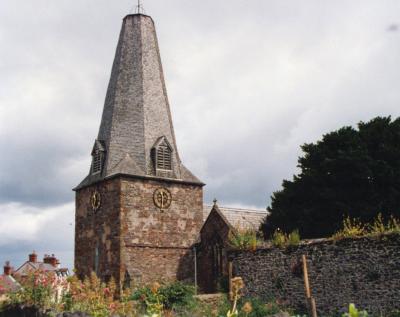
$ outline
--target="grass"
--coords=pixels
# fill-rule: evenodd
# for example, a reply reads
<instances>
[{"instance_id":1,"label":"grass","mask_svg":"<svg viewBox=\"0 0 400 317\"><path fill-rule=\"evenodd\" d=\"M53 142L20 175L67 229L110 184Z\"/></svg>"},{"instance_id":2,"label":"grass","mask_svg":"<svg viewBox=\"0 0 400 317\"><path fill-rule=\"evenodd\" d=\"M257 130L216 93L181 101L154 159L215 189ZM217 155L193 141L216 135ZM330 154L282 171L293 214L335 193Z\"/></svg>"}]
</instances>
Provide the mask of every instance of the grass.
<instances>
[{"instance_id":1,"label":"grass","mask_svg":"<svg viewBox=\"0 0 400 317\"><path fill-rule=\"evenodd\" d=\"M343 228L339 231L334 234L331 238L337 240L348 238L367 237L380 236L386 234L400 234L400 221L392 216L386 221L383 218L380 212L375 219L372 224L366 224L357 219L348 217L343 220Z\"/></svg>"},{"instance_id":2,"label":"grass","mask_svg":"<svg viewBox=\"0 0 400 317\"><path fill-rule=\"evenodd\" d=\"M272 237L272 245L279 248L285 248L291 246L298 246L301 240L300 235L298 230L295 230L288 234L286 234L278 229L274 232L274 233Z\"/></svg>"}]
</instances>

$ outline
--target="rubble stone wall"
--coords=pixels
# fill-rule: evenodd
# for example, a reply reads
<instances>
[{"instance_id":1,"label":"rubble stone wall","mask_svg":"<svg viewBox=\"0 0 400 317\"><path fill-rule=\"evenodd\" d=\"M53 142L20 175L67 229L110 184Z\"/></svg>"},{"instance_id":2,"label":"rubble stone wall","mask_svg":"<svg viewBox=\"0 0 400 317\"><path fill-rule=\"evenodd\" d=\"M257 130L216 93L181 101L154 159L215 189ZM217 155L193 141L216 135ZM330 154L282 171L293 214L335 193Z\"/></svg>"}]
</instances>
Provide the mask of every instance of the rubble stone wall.
<instances>
[{"instance_id":1,"label":"rubble stone wall","mask_svg":"<svg viewBox=\"0 0 400 317\"><path fill-rule=\"evenodd\" d=\"M277 248L268 248L260 249L254 252L234 251L230 253L230 258L233 263L234 275L243 277L245 283L247 295L259 297L266 300L271 298L283 300L290 306L302 311L306 311L304 286L301 263L301 256L306 254L312 295L315 298L319 315L331 315L344 311L348 308L349 303L353 303L359 308L364 309L374 316L387 314L395 310L400 310L400 235L393 234L379 237L348 239L337 241L326 240L304 243L298 246L282 250Z\"/></svg>"},{"instance_id":2,"label":"rubble stone wall","mask_svg":"<svg viewBox=\"0 0 400 317\"><path fill-rule=\"evenodd\" d=\"M148 180L132 179L122 179L121 188L121 219L122 227L121 231L122 243L121 261L123 265L121 269L126 271L132 281L145 283L160 280L183 280L190 281L194 280L193 245L198 237L203 220L203 195L201 186ZM155 206L153 199L154 190L161 187L165 188L172 194L172 201L169 208L162 210Z\"/></svg>"}]
</instances>

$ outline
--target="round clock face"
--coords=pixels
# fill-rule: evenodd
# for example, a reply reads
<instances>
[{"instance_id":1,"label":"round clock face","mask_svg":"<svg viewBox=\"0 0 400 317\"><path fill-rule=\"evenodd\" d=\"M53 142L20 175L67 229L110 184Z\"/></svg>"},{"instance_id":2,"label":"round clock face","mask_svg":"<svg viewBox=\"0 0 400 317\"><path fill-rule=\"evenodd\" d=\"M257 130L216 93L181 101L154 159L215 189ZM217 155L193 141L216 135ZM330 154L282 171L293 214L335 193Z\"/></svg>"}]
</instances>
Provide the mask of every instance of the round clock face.
<instances>
[{"instance_id":1,"label":"round clock face","mask_svg":"<svg viewBox=\"0 0 400 317\"><path fill-rule=\"evenodd\" d=\"M101 204L101 197L100 193L96 190L97 191L94 191L90 199L91 206L94 212L95 212L100 208Z\"/></svg>"},{"instance_id":2,"label":"round clock face","mask_svg":"<svg viewBox=\"0 0 400 317\"><path fill-rule=\"evenodd\" d=\"M157 207L161 209L166 209L170 207L172 199L171 193L165 188L159 188L155 190L153 196L154 202Z\"/></svg>"}]
</instances>

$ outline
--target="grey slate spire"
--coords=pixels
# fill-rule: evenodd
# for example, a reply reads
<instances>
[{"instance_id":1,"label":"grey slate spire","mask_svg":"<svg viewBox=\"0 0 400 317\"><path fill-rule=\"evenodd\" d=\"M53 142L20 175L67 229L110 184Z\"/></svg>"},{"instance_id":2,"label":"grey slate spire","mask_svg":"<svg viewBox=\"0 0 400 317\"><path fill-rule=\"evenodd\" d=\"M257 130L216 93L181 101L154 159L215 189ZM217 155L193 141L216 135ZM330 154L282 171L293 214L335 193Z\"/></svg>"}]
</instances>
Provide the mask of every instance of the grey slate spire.
<instances>
[{"instance_id":1,"label":"grey slate spire","mask_svg":"<svg viewBox=\"0 0 400 317\"><path fill-rule=\"evenodd\" d=\"M131 176L170 179L198 184L202 183L182 165L178 154L161 61L154 23L151 17L141 14L132 14L124 18L112 70L111 76L105 101L99 133L92 152L93 160L89 175L84 180L77 188L83 187L99 180L122 174ZM156 149L160 146L164 148L159 153Z\"/></svg>"}]
</instances>

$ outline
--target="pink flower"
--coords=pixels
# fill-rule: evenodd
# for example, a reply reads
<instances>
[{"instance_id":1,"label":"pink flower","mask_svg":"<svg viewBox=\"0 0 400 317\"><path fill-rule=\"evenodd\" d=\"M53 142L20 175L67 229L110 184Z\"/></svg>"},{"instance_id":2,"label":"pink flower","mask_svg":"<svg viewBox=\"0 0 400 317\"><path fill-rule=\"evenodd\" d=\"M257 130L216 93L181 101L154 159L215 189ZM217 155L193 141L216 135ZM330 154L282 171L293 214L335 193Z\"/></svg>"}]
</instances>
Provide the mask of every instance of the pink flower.
<instances>
[{"instance_id":1,"label":"pink flower","mask_svg":"<svg viewBox=\"0 0 400 317\"><path fill-rule=\"evenodd\" d=\"M107 296L111 295L110 294L110 289L108 288L104 288L104 294Z\"/></svg>"}]
</instances>

